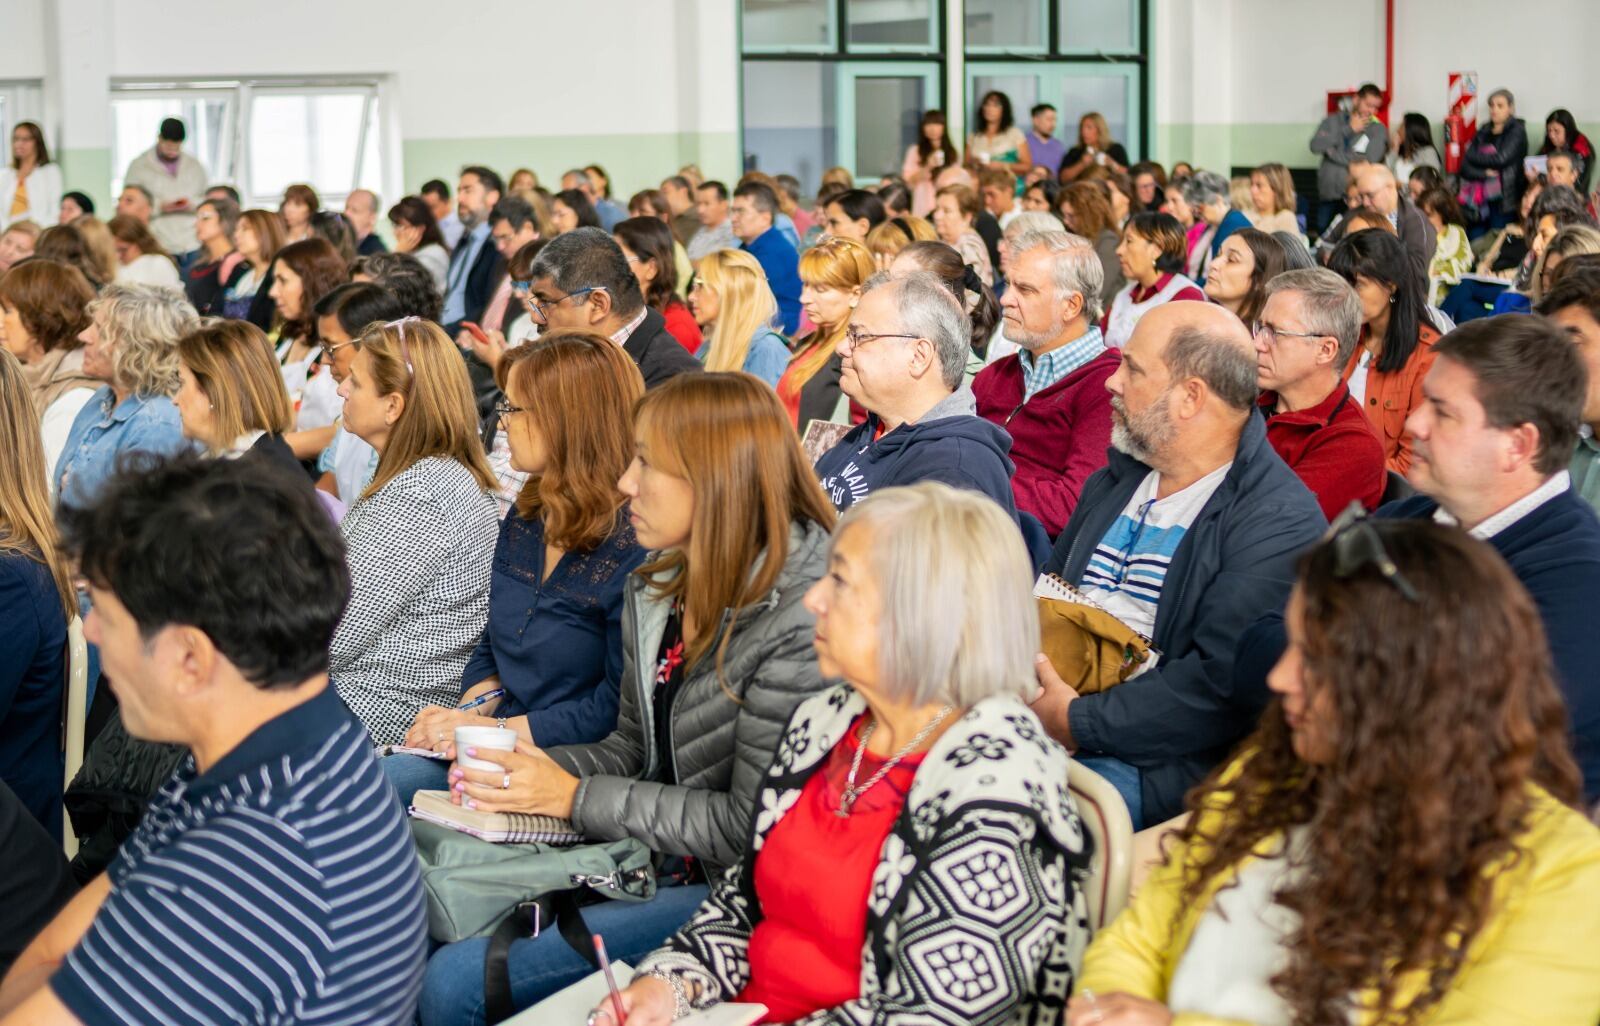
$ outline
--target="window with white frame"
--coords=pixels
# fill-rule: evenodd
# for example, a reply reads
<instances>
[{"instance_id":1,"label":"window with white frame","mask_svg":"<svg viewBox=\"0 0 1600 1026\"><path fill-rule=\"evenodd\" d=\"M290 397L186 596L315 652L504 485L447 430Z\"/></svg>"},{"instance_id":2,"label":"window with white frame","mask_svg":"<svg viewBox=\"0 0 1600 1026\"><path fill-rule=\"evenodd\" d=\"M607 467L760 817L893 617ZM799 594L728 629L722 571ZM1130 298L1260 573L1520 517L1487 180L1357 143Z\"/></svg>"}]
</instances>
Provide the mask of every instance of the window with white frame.
<instances>
[{"instance_id":1,"label":"window with white frame","mask_svg":"<svg viewBox=\"0 0 1600 1026\"><path fill-rule=\"evenodd\" d=\"M123 174L131 160L153 145L163 118L181 117L189 133L184 148L206 166L209 182L230 184L239 190L244 206L276 208L287 185L306 182L316 190L325 207L337 209L352 190L363 187L382 194L385 187L384 145L380 109L382 85L378 80L327 80L136 83L115 83L112 95L114 189L120 189Z\"/></svg>"}]
</instances>

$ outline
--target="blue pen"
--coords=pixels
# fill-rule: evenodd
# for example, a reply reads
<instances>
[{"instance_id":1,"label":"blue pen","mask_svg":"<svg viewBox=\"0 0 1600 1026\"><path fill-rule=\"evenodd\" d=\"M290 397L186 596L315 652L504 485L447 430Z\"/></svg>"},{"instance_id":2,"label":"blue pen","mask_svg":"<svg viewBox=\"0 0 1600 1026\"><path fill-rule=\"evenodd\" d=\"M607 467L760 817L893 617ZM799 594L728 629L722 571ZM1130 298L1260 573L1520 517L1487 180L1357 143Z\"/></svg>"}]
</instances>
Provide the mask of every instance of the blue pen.
<instances>
[{"instance_id":1,"label":"blue pen","mask_svg":"<svg viewBox=\"0 0 1600 1026\"><path fill-rule=\"evenodd\" d=\"M504 688L499 688L491 690L476 698L463 704L457 706L457 711L467 711L478 707L493 699L503 696L506 693Z\"/></svg>"}]
</instances>

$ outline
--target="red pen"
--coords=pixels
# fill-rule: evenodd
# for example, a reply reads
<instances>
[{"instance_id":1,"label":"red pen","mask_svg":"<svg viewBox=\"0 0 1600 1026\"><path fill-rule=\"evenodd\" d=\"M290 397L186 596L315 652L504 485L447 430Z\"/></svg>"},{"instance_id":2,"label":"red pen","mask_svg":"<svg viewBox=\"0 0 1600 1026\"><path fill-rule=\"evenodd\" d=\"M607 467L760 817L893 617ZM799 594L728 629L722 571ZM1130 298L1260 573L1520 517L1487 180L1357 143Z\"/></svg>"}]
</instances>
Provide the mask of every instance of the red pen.
<instances>
[{"instance_id":1,"label":"red pen","mask_svg":"<svg viewBox=\"0 0 1600 1026\"><path fill-rule=\"evenodd\" d=\"M592 938L599 961L600 968L605 977L609 989L615 1015L618 1026L623 1026L625 1018L620 992L611 969L602 937L598 934L593 934Z\"/></svg>"}]
</instances>

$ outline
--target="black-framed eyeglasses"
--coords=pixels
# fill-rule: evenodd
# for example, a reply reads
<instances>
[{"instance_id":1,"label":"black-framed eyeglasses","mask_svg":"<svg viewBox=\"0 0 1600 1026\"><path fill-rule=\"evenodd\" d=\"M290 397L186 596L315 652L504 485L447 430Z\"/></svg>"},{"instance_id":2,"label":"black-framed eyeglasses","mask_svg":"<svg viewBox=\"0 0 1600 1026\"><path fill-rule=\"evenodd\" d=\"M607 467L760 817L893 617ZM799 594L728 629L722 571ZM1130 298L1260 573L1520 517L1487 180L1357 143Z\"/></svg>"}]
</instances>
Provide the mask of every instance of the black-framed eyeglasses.
<instances>
[{"instance_id":1,"label":"black-framed eyeglasses","mask_svg":"<svg viewBox=\"0 0 1600 1026\"><path fill-rule=\"evenodd\" d=\"M1415 603L1421 603L1420 595L1396 565L1384 545L1380 534L1360 503L1354 501L1334 521L1325 536L1325 543L1332 546L1334 558L1334 577L1347 580L1369 566L1374 568L1408 600Z\"/></svg>"},{"instance_id":2,"label":"black-framed eyeglasses","mask_svg":"<svg viewBox=\"0 0 1600 1026\"><path fill-rule=\"evenodd\" d=\"M923 337L915 334L897 333L870 333L862 331L852 325L844 333L844 337L849 343L852 350L856 350L868 343L879 339L892 338L914 340Z\"/></svg>"},{"instance_id":3,"label":"black-framed eyeglasses","mask_svg":"<svg viewBox=\"0 0 1600 1026\"><path fill-rule=\"evenodd\" d=\"M494 405L493 412L498 421L503 422L513 415L527 412L529 408L513 405L507 397L502 396Z\"/></svg>"},{"instance_id":4,"label":"black-framed eyeglasses","mask_svg":"<svg viewBox=\"0 0 1600 1026\"><path fill-rule=\"evenodd\" d=\"M543 322L548 322L548 309L557 306L566 301L596 291L607 292L607 286L590 286L575 290L568 294L557 299L546 301L541 301L530 297L528 301L531 309L531 315Z\"/></svg>"}]
</instances>

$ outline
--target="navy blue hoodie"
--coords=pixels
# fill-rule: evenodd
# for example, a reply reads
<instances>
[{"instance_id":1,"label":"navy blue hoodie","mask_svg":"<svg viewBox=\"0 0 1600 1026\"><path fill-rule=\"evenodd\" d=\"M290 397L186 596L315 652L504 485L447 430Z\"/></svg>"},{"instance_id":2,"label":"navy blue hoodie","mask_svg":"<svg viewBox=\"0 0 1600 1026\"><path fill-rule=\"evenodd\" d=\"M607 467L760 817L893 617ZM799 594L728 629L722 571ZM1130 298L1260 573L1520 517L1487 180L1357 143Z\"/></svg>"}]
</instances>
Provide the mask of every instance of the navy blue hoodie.
<instances>
[{"instance_id":1,"label":"navy blue hoodie","mask_svg":"<svg viewBox=\"0 0 1600 1026\"><path fill-rule=\"evenodd\" d=\"M915 422L905 424L873 441L880 420L873 414L818 460L814 468L832 504L841 512L868 496L873 490L931 480L989 495L1015 519L1016 511L1010 480L1014 467L1008 456L1012 441L1007 431L976 415L976 399L965 384Z\"/></svg>"}]
</instances>

